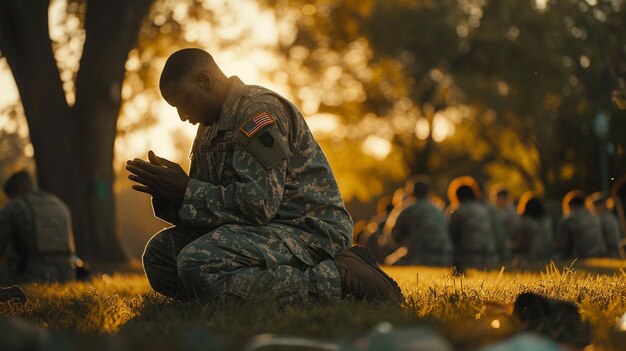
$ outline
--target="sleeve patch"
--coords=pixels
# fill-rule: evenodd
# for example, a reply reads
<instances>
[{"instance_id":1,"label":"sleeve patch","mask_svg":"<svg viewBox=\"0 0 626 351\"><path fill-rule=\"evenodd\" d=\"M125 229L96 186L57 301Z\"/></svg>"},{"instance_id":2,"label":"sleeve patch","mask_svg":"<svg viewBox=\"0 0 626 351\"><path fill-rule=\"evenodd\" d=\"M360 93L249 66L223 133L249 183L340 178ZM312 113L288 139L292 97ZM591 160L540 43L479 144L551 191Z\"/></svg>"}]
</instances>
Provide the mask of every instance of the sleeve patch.
<instances>
[{"instance_id":1,"label":"sleeve patch","mask_svg":"<svg viewBox=\"0 0 626 351\"><path fill-rule=\"evenodd\" d=\"M256 114L246 122L243 125L240 129L248 138L252 137L258 132L266 126L271 125L276 123L274 118L268 112L264 111Z\"/></svg>"}]
</instances>

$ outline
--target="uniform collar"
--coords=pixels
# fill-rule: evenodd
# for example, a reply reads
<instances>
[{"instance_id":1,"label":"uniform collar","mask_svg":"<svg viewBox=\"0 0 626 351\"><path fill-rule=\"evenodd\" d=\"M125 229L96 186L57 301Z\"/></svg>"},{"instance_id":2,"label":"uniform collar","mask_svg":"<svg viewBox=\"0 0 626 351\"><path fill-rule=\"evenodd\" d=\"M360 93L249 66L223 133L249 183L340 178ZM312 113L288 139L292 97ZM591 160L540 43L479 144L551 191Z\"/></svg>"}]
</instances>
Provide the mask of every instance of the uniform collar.
<instances>
[{"instance_id":1,"label":"uniform collar","mask_svg":"<svg viewBox=\"0 0 626 351\"><path fill-rule=\"evenodd\" d=\"M237 112L237 105L244 91L246 86L244 82L236 76L233 76L229 78L232 82L228 93L223 105L220 117L216 125L217 130L231 130L236 128L237 116L233 115Z\"/></svg>"}]
</instances>

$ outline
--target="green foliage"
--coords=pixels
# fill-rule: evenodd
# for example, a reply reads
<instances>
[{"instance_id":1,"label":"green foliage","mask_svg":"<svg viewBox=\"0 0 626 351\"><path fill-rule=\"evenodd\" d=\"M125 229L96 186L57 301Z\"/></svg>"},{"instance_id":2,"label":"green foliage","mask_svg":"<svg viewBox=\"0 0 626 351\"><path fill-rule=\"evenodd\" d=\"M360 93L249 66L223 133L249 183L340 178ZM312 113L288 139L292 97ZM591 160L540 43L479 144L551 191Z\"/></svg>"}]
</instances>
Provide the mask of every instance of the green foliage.
<instances>
[{"instance_id":1,"label":"green foliage","mask_svg":"<svg viewBox=\"0 0 626 351\"><path fill-rule=\"evenodd\" d=\"M583 320L591 323L593 344L601 350L618 350L625 337L614 328L616 319L626 311L625 265L623 261L609 260L590 260L562 266L552 263L543 269L533 270L483 272L471 270L463 277L452 276L447 269L416 267L386 267L387 271L398 281L408 299L402 307L345 301L328 305L297 305L281 307L272 304L256 305L234 301L207 304L175 302L153 293L143 275L134 274L103 276L86 283L24 286L30 301L26 305L0 304L0 315L22 317L44 327L64 333L70 342L81 343L87 335L99 335L96 340L90 339L92 350L106 349L112 345L140 345L144 348L169 349L191 349L193 341L218 345L228 345L239 350L250 337L264 332L344 342L364 334L379 322L388 321L395 325L430 325L440 330L458 350L470 350L480 345L503 338L520 330L520 325L510 316L512 303L521 292L534 292L550 297L574 302L579 306Z\"/></svg>"}]
</instances>

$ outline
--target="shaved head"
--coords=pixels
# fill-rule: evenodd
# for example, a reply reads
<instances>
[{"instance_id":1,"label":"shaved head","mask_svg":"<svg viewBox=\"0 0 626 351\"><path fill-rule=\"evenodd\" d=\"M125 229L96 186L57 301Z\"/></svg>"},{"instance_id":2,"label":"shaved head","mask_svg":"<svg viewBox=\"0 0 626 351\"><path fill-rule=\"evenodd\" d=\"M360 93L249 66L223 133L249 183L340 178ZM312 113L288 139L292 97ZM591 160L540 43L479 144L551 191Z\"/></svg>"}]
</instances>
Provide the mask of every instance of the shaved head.
<instances>
[{"instance_id":1,"label":"shaved head","mask_svg":"<svg viewBox=\"0 0 626 351\"><path fill-rule=\"evenodd\" d=\"M177 83L182 79L187 77L199 69L204 69L212 73L217 72L221 72L218 67L213 58L209 53L201 49L193 48L188 48L177 51L168 58L161 74L159 86L162 91L169 83Z\"/></svg>"}]
</instances>

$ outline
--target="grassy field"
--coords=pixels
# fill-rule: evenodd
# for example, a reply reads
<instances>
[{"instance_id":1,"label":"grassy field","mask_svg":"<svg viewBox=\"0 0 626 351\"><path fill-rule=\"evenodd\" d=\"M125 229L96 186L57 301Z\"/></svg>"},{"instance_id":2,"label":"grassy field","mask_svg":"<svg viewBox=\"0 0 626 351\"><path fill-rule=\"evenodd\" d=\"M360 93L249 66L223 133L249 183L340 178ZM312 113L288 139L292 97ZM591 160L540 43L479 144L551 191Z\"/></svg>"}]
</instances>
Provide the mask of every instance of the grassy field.
<instances>
[{"instance_id":1,"label":"grassy field","mask_svg":"<svg viewBox=\"0 0 626 351\"><path fill-rule=\"evenodd\" d=\"M452 276L448 270L419 267L386 267L387 271L399 282L407 298L404 306L374 305L351 301L319 306L292 306L258 305L229 302L220 304L179 303L153 293L143 275L138 272L99 275L90 281L65 284L23 286L30 300L24 305L9 303L0 304L0 315L20 317L50 331L57 349L83 349L87 344L91 350L133 350L137 349L176 350L241 349L252 336L263 333L271 333L339 342L347 342L365 333L380 322L387 321L396 326L430 326L437 330L459 350L470 350L518 332L522 327L510 316L515 298L522 292L532 292L577 303L594 346L585 350L626 350L626 333L615 328L617 319L626 311L626 261L591 260L586 261L513 271L505 270L489 272L471 270L461 277ZM584 344L587 329L554 331L564 342ZM23 342L33 342L38 336L28 336ZM11 337L19 340L19 332Z\"/></svg>"}]
</instances>

